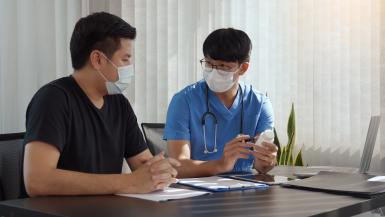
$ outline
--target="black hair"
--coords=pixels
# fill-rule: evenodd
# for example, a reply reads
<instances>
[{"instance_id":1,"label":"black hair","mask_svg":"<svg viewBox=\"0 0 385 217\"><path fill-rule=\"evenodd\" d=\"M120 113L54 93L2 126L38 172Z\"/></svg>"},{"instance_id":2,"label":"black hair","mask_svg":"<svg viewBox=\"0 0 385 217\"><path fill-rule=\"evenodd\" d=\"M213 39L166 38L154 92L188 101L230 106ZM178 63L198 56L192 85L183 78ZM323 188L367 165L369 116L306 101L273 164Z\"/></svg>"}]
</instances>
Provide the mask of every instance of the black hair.
<instances>
[{"instance_id":1,"label":"black hair","mask_svg":"<svg viewBox=\"0 0 385 217\"><path fill-rule=\"evenodd\" d=\"M220 60L228 62L236 62L241 63L250 61L250 53L252 46L251 41L247 34L243 31L231 28L224 28L222 29L218 29L209 34L205 40L203 44L203 53L206 58L210 58L216 60Z\"/></svg>"},{"instance_id":2,"label":"black hair","mask_svg":"<svg viewBox=\"0 0 385 217\"><path fill-rule=\"evenodd\" d=\"M120 48L121 44L120 39L125 38L134 40L136 36L136 29L119 17L105 12L97 12L82 18L76 23L70 42L70 49L73 68L76 70L82 68L88 60L91 52L96 49L102 51L109 58Z\"/></svg>"}]
</instances>

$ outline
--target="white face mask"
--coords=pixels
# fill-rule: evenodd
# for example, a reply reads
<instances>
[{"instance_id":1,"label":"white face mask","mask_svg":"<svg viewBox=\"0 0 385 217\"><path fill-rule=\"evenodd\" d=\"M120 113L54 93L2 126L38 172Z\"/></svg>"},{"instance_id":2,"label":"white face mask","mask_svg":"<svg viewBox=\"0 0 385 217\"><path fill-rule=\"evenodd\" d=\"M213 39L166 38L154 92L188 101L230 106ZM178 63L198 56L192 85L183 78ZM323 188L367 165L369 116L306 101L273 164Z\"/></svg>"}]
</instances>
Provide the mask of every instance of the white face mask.
<instances>
[{"instance_id":1,"label":"white face mask","mask_svg":"<svg viewBox=\"0 0 385 217\"><path fill-rule=\"evenodd\" d=\"M220 93L228 91L234 84L236 82L234 78L235 72L230 72L216 69L212 69L212 71L210 72L211 69L205 68L203 71L203 75L206 82L208 86L213 92L217 92Z\"/></svg>"},{"instance_id":2,"label":"white face mask","mask_svg":"<svg viewBox=\"0 0 385 217\"><path fill-rule=\"evenodd\" d=\"M99 70L99 72L106 81L106 88L109 95L118 94L120 94L128 87L132 80L134 76L134 68L132 64L124 66L118 67L110 60L103 54L108 61L117 69L118 75L118 80L114 82L107 80L107 79Z\"/></svg>"}]
</instances>

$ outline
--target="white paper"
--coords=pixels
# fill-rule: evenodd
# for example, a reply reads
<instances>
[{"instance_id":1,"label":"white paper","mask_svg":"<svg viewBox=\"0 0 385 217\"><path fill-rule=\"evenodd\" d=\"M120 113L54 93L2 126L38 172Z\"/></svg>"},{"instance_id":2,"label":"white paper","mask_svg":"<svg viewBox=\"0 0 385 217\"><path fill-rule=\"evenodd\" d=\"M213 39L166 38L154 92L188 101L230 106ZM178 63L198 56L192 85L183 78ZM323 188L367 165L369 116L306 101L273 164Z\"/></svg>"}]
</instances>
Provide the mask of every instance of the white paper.
<instances>
[{"instance_id":1,"label":"white paper","mask_svg":"<svg viewBox=\"0 0 385 217\"><path fill-rule=\"evenodd\" d=\"M202 195L206 194L210 194L210 192L208 192L192 190L177 188L168 187L166 189L153 192L144 194L116 194L119 196L131 197L160 202L158 201L164 201L178 199L188 198Z\"/></svg>"},{"instance_id":2,"label":"white paper","mask_svg":"<svg viewBox=\"0 0 385 217\"><path fill-rule=\"evenodd\" d=\"M367 181L380 182L385 182L385 176L376 176L374 177L373 177L367 180Z\"/></svg>"}]
</instances>

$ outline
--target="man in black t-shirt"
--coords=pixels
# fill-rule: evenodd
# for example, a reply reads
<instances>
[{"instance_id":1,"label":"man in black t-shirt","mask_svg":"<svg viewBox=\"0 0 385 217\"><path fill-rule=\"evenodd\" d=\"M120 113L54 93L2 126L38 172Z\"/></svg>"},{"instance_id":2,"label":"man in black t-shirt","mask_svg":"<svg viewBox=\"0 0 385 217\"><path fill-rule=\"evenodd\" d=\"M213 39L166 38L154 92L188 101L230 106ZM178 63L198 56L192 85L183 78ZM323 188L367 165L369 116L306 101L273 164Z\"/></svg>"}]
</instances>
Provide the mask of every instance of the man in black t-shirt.
<instances>
[{"instance_id":1,"label":"man in black t-shirt","mask_svg":"<svg viewBox=\"0 0 385 217\"><path fill-rule=\"evenodd\" d=\"M129 102L121 93L131 81L133 74L133 66L131 61L133 41L136 35L136 30L120 18L104 12L99 12L80 19L76 24L71 38L70 47L72 62L74 73L68 77L60 78L44 86L35 94L28 107L26 117L26 129L23 171L23 196L104 194L125 193L145 193L164 188L174 182L177 173L174 167L179 165L178 161L164 157L162 153L153 157L148 149L138 126L136 117ZM133 172L129 174L121 174L122 166L124 158Z\"/></svg>"}]
</instances>

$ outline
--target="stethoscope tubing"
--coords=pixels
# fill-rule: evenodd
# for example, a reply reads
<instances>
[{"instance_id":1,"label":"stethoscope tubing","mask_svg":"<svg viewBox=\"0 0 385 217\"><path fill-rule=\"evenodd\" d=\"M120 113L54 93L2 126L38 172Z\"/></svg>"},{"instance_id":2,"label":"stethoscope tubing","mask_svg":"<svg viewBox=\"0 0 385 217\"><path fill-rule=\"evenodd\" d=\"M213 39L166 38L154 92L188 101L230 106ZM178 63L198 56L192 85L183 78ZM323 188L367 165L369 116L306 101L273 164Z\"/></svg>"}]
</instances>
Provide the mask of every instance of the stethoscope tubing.
<instances>
[{"instance_id":1,"label":"stethoscope tubing","mask_svg":"<svg viewBox=\"0 0 385 217\"><path fill-rule=\"evenodd\" d=\"M205 89L206 95L206 107L207 109L205 113L204 112L201 118L201 122L203 129L204 149L204 154L208 154L215 153L218 151L217 146L217 131L218 121L216 116L211 110L209 104L208 90L209 88L207 84L206 85L206 91ZM208 150L206 136L206 124L205 126L207 116L211 116L213 118L215 127L214 132L214 146L212 150ZM241 105L241 111L240 130L240 134L244 133L243 132L243 116L244 111L243 92L240 84L238 84L239 86L240 95Z\"/></svg>"}]
</instances>

